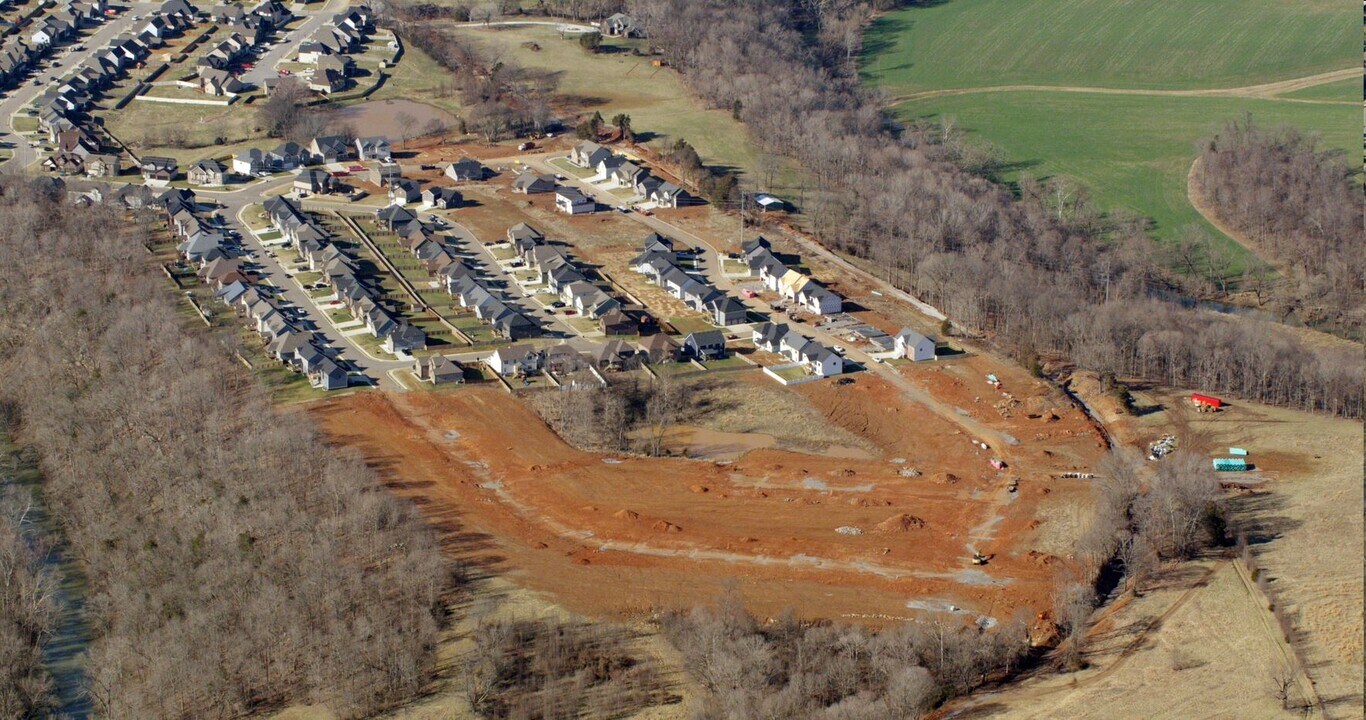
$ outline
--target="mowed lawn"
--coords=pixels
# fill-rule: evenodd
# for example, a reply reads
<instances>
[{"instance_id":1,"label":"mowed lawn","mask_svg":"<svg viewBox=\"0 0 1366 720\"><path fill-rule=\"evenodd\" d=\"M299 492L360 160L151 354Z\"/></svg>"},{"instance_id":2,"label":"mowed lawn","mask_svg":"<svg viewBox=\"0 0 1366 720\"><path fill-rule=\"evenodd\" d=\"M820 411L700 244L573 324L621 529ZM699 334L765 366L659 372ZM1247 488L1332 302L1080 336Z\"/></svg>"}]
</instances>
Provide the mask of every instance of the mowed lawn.
<instances>
[{"instance_id":1,"label":"mowed lawn","mask_svg":"<svg viewBox=\"0 0 1366 720\"><path fill-rule=\"evenodd\" d=\"M1186 179L1199 142L1219 131L1225 122L1248 112L1264 127L1286 124L1321 133L1326 146L1359 149L1360 111L1353 106L1233 98L1175 97L1020 91L936 97L909 102L897 107L901 118L953 116L972 141L990 141L1001 147L1015 166L1007 179L1013 180L1025 173L1041 178L1063 174L1089 188L1093 198L1103 209L1125 208L1153 219L1158 241L1170 241L1186 224L1201 224L1242 258L1234 272L1240 273L1244 263L1258 264L1252 255L1205 223L1187 200Z\"/></svg>"},{"instance_id":2,"label":"mowed lawn","mask_svg":"<svg viewBox=\"0 0 1366 720\"><path fill-rule=\"evenodd\" d=\"M866 34L863 62L865 78L897 96L934 89L1020 84L1129 88L1206 88L1235 87L1298 77L1349 67L1360 61L1360 37L1354 4L1337 0L1050 0L1041 3L1016 0L948 0L942 4L898 10L881 17Z\"/></svg>"}]
</instances>

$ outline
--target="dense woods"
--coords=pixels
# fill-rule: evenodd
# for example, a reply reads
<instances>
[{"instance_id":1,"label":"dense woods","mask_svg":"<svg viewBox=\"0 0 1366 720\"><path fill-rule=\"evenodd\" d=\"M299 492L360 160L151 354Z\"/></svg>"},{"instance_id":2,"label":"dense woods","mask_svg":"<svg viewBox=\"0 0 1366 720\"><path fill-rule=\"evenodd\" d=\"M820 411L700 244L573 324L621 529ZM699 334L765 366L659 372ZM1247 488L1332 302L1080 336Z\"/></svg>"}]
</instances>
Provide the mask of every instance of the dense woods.
<instances>
[{"instance_id":1,"label":"dense woods","mask_svg":"<svg viewBox=\"0 0 1366 720\"><path fill-rule=\"evenodd\" d=\"M89 580L87 609L95 636L89 659L90 694L97 715L110 718L195 718L236 716L290 703L325 703L345 717L362 717L414 695L430 678L448 569L431 537L408 507L387 496L357 456L328 446L304 417L275 409L261 388L208 333L184 329L170 288L140 244L141 225L130 224L110 210L67 207L48 181L0 179L0 364L7 379L0 396L17 424L17 440L36 449L46 481L45 498Z\"/></svg>"},{"instance_id":2,"label":"dense woods","mask_svg":"<svg viewBox=\"0 0 1366 720\"><path fill-rule=\"evenodd\" d=\"M1325 325L1360 340L1365 311L1363 292L1366 287L1366 255L1362 246L1362 189L1357 177L1361 171L1349 165L1344 152L1321 150L1317 139L1288 126L1265 131L1248 118L1231 123L1207 143L1201 156L1198 180L1207 199L1216 209L1220 218L1251 237L1289 276L1279 287L1270 289L1268 300L1284 311L1294 311L1309 323Z\"/></svg>"},{"instance_id":3,"label":"dense woods","mask_svg":"<svg viewBox=\"0 0 1366 720\"><path fill-rule=\"evenodd\" d=\"M1360 352L1306 348L1287 330L1265 323L1216 317L1151 298L1168 287L1147 257L1151 247L1143 233L1114 227L1102 243L1093 213L1079 212L1065 192L1041 192L1018 196L959 165L982 163L939 127L898 127L884 115L881 98L860 86L850 59L859 39L851 28L865 20L870 6L860 2L638 0L632 10L695 93L710 106L735 111L769 152L796 157L814 176L823 190L805 207L822 242L870 261L886 278L940 308L964 329L990 337L1000 348L1027 362L1040 355L1063 355L1097 371L1128 375L1354 417L1362 415L1362 360Z\"/></svg>"},{"instance_id":4,"label":"dense woods","mask_svg":"<svg viewBox=\"0 0 1366 720\"><path fill-rule=\"evenodd\" d=\"M955 620L921 624L906 624L879 632L824 622L804 623L786 615L763 625L745 611L738 595L726 594L714 608L700 607L686 613L673 613L664 619L665 633L682 652L687 670L710 692L697 717L709 720L758 720L762 718L806 718L828 720L882 720L888 718L918 718L946 698L966 692L998 673L1007 673L1022 660L1030 647L1025 621L1017 617L986 633Z\"/></svg>"},{"instance_id":5,"label":"dense woods","mask_svg":"<svg viewBox=\"0 0 1366 720\"><path fill-rule=\"evenodd\" d=\"M0 718L42 717L52 709L51 679L43 665L43 645L51 636L57 623L58 609L56 601L57 579L51 569L43 566L47 550L45 541L34 529L34 507L30 494L12 485L14 478L11 473L13 457L5 457L5 478L0 483Z\"/></svg>"},{"instance_id":6,"label":"dense woods","mask_svg":"<svg viewBox=\"0 0 1366 720\"><path fill-rule=\"evenodd\" d=\"M649 706L668 700L662 679L650 663L638 657L625 629L611 625L543 620L485 620L472 632L474 650L461 666L465 696L476 711L488 718L626 718Z\"/></svg>"}]
</instances>

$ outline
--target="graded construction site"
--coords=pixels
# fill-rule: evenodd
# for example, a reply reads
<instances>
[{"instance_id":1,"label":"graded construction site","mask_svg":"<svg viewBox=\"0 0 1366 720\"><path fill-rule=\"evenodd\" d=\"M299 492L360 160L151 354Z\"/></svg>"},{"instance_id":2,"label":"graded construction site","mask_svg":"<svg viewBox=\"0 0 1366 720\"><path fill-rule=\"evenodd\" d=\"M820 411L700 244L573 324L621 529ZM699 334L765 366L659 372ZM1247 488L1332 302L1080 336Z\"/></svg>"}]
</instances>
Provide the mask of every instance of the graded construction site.
<instances>
[{"instance_id":1,"label":"graded construction site","mask_svg":"<svg viewBox=\"0 0 1366 720\"><path fill-rule=\"evenodd\" d=\"M571 610L589 615L625 617L657 608L680 608L711 601L733 578L755 612L774 615L788 607L805 616L843 618L874 624L943 613L990 625L1026 608L1041 611L1065 562L1048 551L1062 553L1075 529L1072 509L1087 497L1085 482L1058 476L1091 468L1106 444L1088 417L1025 372L996 369L1028 410L1007 414L971 406L959 408L964 420L979 422L1018 440L1019 444L983 449L957 424L928 411L874 373L860 373L852 384L816 383L785 389L753 372L731 382L760 384L753 392L783 395L792 415L818 425L794 439L758 420L750 432L715 432L704 426L674 435L681 452L693 441L714 444L721 435L737 450L735 461L602 455L571 448L522 402L495 388L474 386L447 392L354 395L308 406L334 442L359 449L396 492L419 503L464 557L530 588L545 591ZM910 381L952 402L974 376L984 398L996 392L977 373L982 357L931 367L903 367ZM810 442L823 435L855 444ZM973 564L974 551L988 558L985 565ZM994 457L1006 463L1002 471L989 464Z\"/></svg>"}]
</instances>

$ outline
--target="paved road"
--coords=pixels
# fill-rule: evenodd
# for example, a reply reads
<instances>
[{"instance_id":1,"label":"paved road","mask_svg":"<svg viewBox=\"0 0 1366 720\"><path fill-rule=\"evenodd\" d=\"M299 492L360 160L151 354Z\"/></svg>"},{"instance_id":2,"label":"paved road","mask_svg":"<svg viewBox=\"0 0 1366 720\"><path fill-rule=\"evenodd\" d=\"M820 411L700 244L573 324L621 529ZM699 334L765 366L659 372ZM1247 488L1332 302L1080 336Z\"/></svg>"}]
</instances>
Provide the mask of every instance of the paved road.
<instances>
[{"instance_id":1,"label":"paved road","mask_svg":"<svg viewBox=\"0 0 1366 720\"><path fill-rule=\"evenodd\" d=\"M525 315L542 323L544 328L567 338L577 337L578 333L574 329L561 314L549 314L544 312L545 306L533 298L516 280L508 270L503 268L488 246L478 240L472 231L465 227L448 219L450 233L459 247L474 260L475 268L481 267L487 274L505 279L508 291L508 300L522 309Z\"/></svg>"},{"instance_id":2,"label":"paved road","mask_svg":"<svg viewBox=\"0 0 1366 720\"><path fill-rule=\"evenodd\" d=\"M222 205L221 214L225 222L242 237L242 244L252 261L260 266L258 273L262 282L279 288L284 299L307 314L306 326L316 331L350 363L352 369L382 388L403 390L407 387L394 377L395 371L411 368L411 361L376 357L355 341L336 328L327 314L286 270L280 262L250 230L244 214L249 206L262 202L272 191L293 182L291 177L276 181L255 184L233 191L215 193L207 191L199 193L201 200L216 200Z\"/></svg>"},{"instance_id":3,"label":"paved road","mask_svg":"<svg viewBox=\"0 0 1366 720\"><path fill-rule=\"evenodd\" d=\"M14 156L5 163L16 170L27 168L39 160L37 150L29 144L29 140L15 130L14 121L20 111L45 91L51 85L87 58L102 49L110 40L131 29L136 22L133 18L159 6L156 2L134 2L123 5L118 16L105 19L102 24L91 29L63 47L71 47L82 43L86 50L64 52L62 46L54 49L22 83L6 92L0 103L0 115L6 118L5 132L0 135L13 148ZM51 58L60 58L61 67L53 68ZM41 83L37 86L31 84L34 77Z\"/></svg>"},{"instance_id":4,"label":"paved road","mask_svg":"<svg viewBox=\"0 0 1366 720\"><path fill-rule=\"evenodd\" d=\"M312 37L316 31L338 11L333 6L340 8L347 0L330 0L320 8L311 8L303 23L288 31L288 40L278 42L262 56L255 61L252 69L241 74L240 78L243 82L260 86L263 81L278 77L276 69L277 64L294 53L300 43Z\"/></svg>"}]
</instances>

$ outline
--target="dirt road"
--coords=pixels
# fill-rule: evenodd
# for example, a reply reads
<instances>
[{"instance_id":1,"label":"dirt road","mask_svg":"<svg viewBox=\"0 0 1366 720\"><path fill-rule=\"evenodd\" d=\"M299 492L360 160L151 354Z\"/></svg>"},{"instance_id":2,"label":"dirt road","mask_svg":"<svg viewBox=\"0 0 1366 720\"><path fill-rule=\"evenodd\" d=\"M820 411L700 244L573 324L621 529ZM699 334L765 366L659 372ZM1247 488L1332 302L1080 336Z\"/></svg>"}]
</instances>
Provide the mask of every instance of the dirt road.
<instances>
[{"instance_id":1,"label":"dirt road","mask_svg":"<svg viewBox=\"0 0 1366 720\"><path fill-rule=\"evenodd\" d=\"M1267 99L1315 104L1356 105L1356 102L1282 97L1287 93L1342 80L1361 77L1363 70L1359 66L1302 77L1254 85L1230 88L1196 89L1156 89L1045 85L1025 84L930 90L898 96L888 102L889 106L909 101L936 97L997 92L1038 91L1097 94L1162 96L1171 97L1237 97Z\"/></svg>"}]
</instances>

